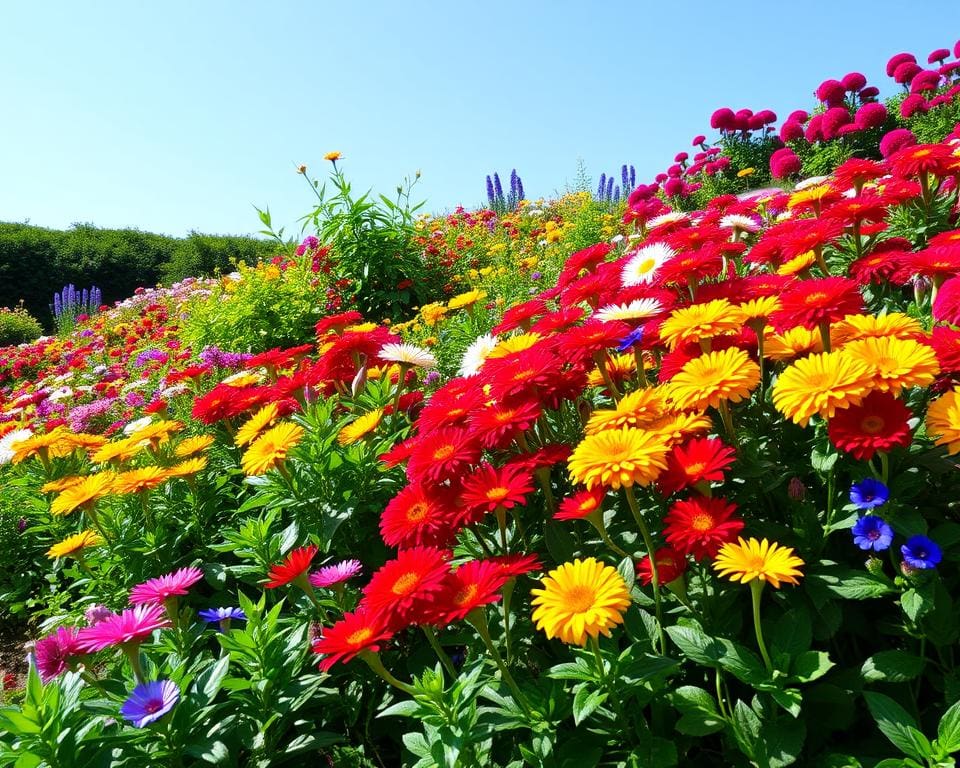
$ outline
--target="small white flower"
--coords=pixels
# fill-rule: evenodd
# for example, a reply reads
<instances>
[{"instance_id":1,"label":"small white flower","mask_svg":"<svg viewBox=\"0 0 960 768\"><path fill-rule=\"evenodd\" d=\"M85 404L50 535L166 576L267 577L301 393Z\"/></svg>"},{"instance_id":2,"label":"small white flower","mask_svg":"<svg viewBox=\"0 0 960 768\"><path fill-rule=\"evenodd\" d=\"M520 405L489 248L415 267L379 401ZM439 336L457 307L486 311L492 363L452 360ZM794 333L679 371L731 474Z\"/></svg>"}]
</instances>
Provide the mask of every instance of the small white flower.
<instances>
[{"instance_id":1,"label":"small white flower","mask_svg":"<svg viewBox=\"0 0 960 768\"><path fill-rule=\"evenodd\" d=\"M618 234L611 238L610 242L614 244L615 244L619 243L625 239L623 235L622 234Z\"/></svg>"},{"instance_id":2,"label":"small white flower","mask_svg":"<svg viewBox=\"0 0 960 768\"><path fill-rule=\"evenodd\" d=\"M29 429L19 429L9 433L0 438L0 465L7 464L11 462L15 454L16 446L23 441L33 436L33 432Z\"/></svg>"},{"instance_id":3,"label":"small white flower","mask_svg":"<svg viewBox=\"0 0 960 768\"><path fill-rule=\"evenodd\" d=\"M639 248L623 268L621 278L623 287L630 287L650 283L662 264L675 256L675 252L665 244L658 242Z\"/></svg>"},{"instance_id":4,"label":"small white flower","mask_svg":"<svg viewBox=\"0 0 960 768\"><path fill-rule=\"evenodd\" d=\"M811 187L816 186L826 181L830 177L826 176L815 176L802 180L795 185L795 190L798 191Z\"/></svg>"},{"instance_id":5,"label":"small white flower","mask_svg":"<svg viewBox=\"0 0 960 768\"><path fill-rule=\"evenodd\" d=\"M599 309L593 316L601 321L606 322L618 320L635 320L651 318L662 312L663 308L658 300L650 298L633 300L630 304L608 305Z\"/></svg>"},{"instance_id":6,"label":"small white flower","mask_svg":"<svg viewBox=\"0 0 960 768\"><path fill-rule=\"evenodd\" d=\"M487 357L493 349L497 346L498 342L497 338L490 334L486 334L479 337L472 342L464 353L459 371L460 376L468 377L476 375L483 365Z\"/></svg>"},{"instance_id":7,"label":"small white flower","mask_svg":"<svg viewBox=\"0 0 960 768\"><path fill-rule=\"evenodd\" d=\"M729 228L752 233L756 232L760 229L760 225L751 217L737 214L729 214L722 217L720 221L720 226L724 228Z\"/></svg>"},{"instance_id":8,"label":"small white flower","mask_svg":"<svg viewBox=\"0 0 960 768\"><path fill-rule=\"evenodd\" d=\"M436 358L429 350L406 343L395 344L391 343L383 346L379 353L380 360L424 368L432 368L436 366Z\"/></svg>"},{"instance_id":9,"label":"small white flower","mask_svg":"<svg viewBox=\"0 0 960 768\"><path fill-rule=\"evenodd\" d=\"M671 211L650 219L647 224L648 230L651 230L662 225L684 221L688 219L688 214L680 211Z\"/></svg>"},{"instance_id":10,"label":"small white flower","mask_svg":"<svg viewBox=\"0 0 960 768\"><path fill-rule=\"evenodd\" d=\"M164 389L159 393L162 399L166 399L187 392L189 388L185 383L178 383Z\"/></svg>"}]
</instances>

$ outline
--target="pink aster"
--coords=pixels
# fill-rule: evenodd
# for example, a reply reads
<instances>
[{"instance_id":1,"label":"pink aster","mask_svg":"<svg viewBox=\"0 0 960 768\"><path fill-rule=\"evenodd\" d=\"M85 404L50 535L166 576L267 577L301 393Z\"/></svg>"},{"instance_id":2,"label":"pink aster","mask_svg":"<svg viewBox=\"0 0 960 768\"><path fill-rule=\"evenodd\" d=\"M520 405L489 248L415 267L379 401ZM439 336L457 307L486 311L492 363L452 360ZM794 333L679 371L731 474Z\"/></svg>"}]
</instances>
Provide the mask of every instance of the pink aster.
<instances>
[{"instance_id":1,"label":"pink aster","mask_svg":"<svg viewBox=\"0 0 960 768\"><path fill-rule=\"evenodd\" d=\"M202 578L202 571L195 567L187 567L159 577L151 579L134 587L130 594L130 603L134 605L153 604L161 604L167 599L171 597L186 595L190 587Z\"/></svg>"},{"instance_id":2,"label":"pink aster","mask_svg":"<svg viewBox=\"0 0 960 768\"><path fill-rule=\"evenodd\" d=\"M77 640L80 650L90 653L112 646L143 642L157 629L170 626L170 621L164 616L164 607L154 604L134 607L108 617L93 625L80 630Z\"/></svg>"},{"instance_id":3,"label":"pink aster","mask_svg":"<svg viewBox=\"0 0 960 768\"><path fill-rule=\"evenodd\" d=\"M314 586L320 588L328 588L342 583L358 575L362 569L362 565L359 560L351 559L334 564L322 567L316 572L310 575L309 582Z\"/></svg>"},{"instance_id":4,"label":"pink aster","mask_svg":"<svg viewBox=\"0 0 960 768\"><path fill-rule=\"evenodd\" d=\"M71 661L76 657L82 655L78 640L79 630L73 627L59 627L56 631L40 640L35 644L34 655L36 666L42 681L46 683L58 676L70 668Z\"/></svg>"}]
</instances>

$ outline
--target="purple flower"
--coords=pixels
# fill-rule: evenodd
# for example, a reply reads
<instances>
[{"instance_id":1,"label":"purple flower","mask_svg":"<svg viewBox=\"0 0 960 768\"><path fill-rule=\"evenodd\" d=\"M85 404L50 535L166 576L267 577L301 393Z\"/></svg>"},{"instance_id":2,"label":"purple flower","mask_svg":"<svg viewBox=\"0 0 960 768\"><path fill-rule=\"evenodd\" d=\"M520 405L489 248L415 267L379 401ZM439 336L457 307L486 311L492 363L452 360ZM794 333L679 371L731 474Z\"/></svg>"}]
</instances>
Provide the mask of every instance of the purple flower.
<instances>
[{"instance_id":1,"label":"purple flower","mask_svg":"<svg viewBox=\"0 0 960 768\"><path fill-rule=\"evenodd\" d=\"M876 552L884 551L890 547L894 536L893 530L889 524L879 516L873 515L867 515L859 518L852 528L854 542L861 550L872 550Z\"/></svg>"},{"instance_id":2,"label":"purple flower","mask_svg":"<svg viewBox=\"0 0 960 768\"><path fill-rule=\"evenodd\" d=\"M245 621L247 617L242 609L234 607L221 607L206 609L198 612L198 616L204 621L209 623L220 622L233 619L238 620Z\"/></svg>"},{"instance_id":3,"label":"purple flower","mask_svg":"<svg viewBox=\"0 0 960 768\"><path fill-rule=\"evenodd\" d=\"M914 535L900 548L905 563L915 569L933 569L942 559L942 552L937 544L923 535Z\"/></svg>"},{"instance_id":4,"label":"purple flower","mask_svg":"<svg viewBox=\"0 0 960 768\"><path fill-rule=\"evenodd\" d=\"M851 502L858 510L868 510L881 506L886 503L889 498L889 490L883 483L873 478L869 477L851 486L849 497Z\"/></svg>"},{"instance_id":5,"label":"purple flower","mask_svg":"<svg viewBox=\"0 0 960 768\"><path fill-rule=\"evenodd\" d=\"M354 577L360 573L362 569L362 564L357 559L351 559L335 564L322 567L316 572L310 575L309 580L310 584L319 588L325 588L330 587L348 580Z\"/></svg>"},{"instance_id":6,"label":"purple flower","mask_svg":"<svg viewBox=\"0 0 960 768\"><path fill-rule=\"evenodd\" d=\"M180 698L180 690L175 682L168 680L141 683L136 686L131 694L121 707L121 714L137 728L141 728L160 719L174 707Z\"/></svg>"},{"instance_id":7,"label":"purple flower","mask_svg":"<svg viewBox=\"0 0 960 768\"><path fill-rule=\"evenodd\" d=\"M623 338L618 347L618 351L621 353L625 353L641 342L643 337L643 327L638 327L630 332L628 335Z\"/></svg>"}]
</instances>

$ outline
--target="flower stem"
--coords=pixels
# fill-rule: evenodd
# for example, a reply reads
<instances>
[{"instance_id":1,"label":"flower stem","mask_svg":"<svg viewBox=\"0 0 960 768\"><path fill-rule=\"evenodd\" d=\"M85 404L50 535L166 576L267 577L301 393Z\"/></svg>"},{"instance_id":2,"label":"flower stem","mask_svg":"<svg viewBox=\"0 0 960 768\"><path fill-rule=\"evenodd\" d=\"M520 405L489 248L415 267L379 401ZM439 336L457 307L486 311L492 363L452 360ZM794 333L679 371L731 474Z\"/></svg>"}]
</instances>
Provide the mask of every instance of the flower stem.
<instances>
[{"instance_id":1,"label":"flower stem","mask_svg":"<svg viewBox=\"0 0 960 768\"><path fill-rule=\"evenodd\" d=\"M415 695L417 692L414 687L394 677L384 666L378 654L365 651L358 654L375 673L391 685L400 690L410 695Z\"/></svg>"},{"instance_id":2,"label":"flower stem","mask_svg":"<svg viewBox=\"0 0 960 768\"><path fill-rule=\"evenodd\" d=\"M757 578L750 582L752 600L753 618L756 638L761 655L768 672L773 672L773 666L764 641L762 630L760 614L760 601L764 583Z\"/></svg>"},{"instance_id":3,"label":"flower stem","mask_svg":"<svg viewBox=\"0 0 960 768\"><path fill-rule=\"evenodd\" d=\"M666 654L666 642L662 619L662 612L659 580L656 559L656 554L649 530L641 514L632 486L626 486L625 490L628 502L632 513L643 538L650 562L651 570L651 583L653 588L655 607L659 636L660 654Z\"/></svg>"},{"instance_id":4,"label":"flower stem","mask_svg":"<svg viewBox=\"0 0 960 768\"><path fill-rule=\"evenodd\" d=\"M453 679L457 678L458 674L454 666L452 661L442 647L437 638L433 627L423 624L422 629L429 643L446 670L450 674Z\"/></svg>"},{"instance_id":5,"label":"flower stem","mask_svg":"<svg viewBox=\"0 0 960 768\"><path fill-rule=\"evenodd\" d=\"M506 666L501 655L493 643L489 630L485 614L482 608L476 608L467 615L466 620L476 629L488 651L501 672L501 676L511 690L519 706L529 716L531 712L530 708L513 677Z\"/></svg>"}]
</instances>

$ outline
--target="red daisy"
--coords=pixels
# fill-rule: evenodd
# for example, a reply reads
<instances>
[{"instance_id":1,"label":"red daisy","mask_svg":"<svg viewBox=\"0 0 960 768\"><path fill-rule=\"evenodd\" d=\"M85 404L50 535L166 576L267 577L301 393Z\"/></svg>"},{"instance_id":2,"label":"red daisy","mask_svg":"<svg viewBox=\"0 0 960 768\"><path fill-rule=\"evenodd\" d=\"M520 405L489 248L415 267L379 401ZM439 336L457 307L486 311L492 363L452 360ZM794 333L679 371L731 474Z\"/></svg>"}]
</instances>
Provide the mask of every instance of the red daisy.
<instances>
[{"instance_id":1,"label":"red daisy","mask_svg":"<svg viewBox=\"0 0 960 768\"><path fill-rule=\"evenodd\" d=\"M413 483L405 488L387 504L381 515L380 530L383 541L391 547L404 548L415 546L444 546L452 542L456 535L455 521L458 514L452 492L445 487L426 487L419 483Z\"/></svg>"},{"instance_id":2,"label":"red daisy","mask_svg":"<svg viewBox=\"0 0 960 768\"><path fill-rule=\"evenodd\" d=\"M477 522L485 512L492 512L501 507L509 509L526 503L526 495L533 491L532 478L529 471L515 465L507 465L499 469L485 462L480 468L463 481L460 502L465 509L464 522Z\"/></svg>"},{"instance_id":3,"label":"red daisy","mask_svg":"<svg viewBox=\"0 0 960 768\"><path fill-rule=\"evenodd\" d=\"M520 454L513 457L508 461L506 465L522 468L527 471L534 472L539 469L551 467L559 463L566 462L572 452L571 445L564 443L558 444L549 444L542 446L531 453Z\"/></svg>"},{"instance_id":4,"label":"red daisy","mask_svg":"<svg viewBox=\"0 0 960 768\"><path fill-rule=\"evenodd\" d=\"M310 567L312 561L318 550L317 545L310 545L293 550L289 553L282 563L273 566L267 574L269 581L264 585L268 588L276 588L295 581L306 574Z\"/></svg>"},{"instance_id":5,"label":"red daisy","mask_svg":"<svg viewBox=\"0 0 960 768\"><path fill-rule=\"evenodd\" d=\"M664 537L679 553L692 555L697 560L714 558L723 544L736 540L737 536L744 528L744 522L735 514L737 507L724 499L697 496L689 499L679 500L673 504L664 519Z\"/></svg>"},{"instance_id":6,"label":"red daisy","mask_svg":"<svg viewBox=\"0 0 960 768\"><path fill-rule=\"evenodd\" d=\"M782 242L782 253L785 259L790 259L810 251L819 253L824 246L836 240L843 232L843 224L837 221L816 219L799 219L782 222L775 227ZM768 232L774 232L772 227Z\"/></svg>"},{"instance_id":7,"label":"red daisy","mask_svg":"<svg viewBox=\"0 0 960 768\"><path fill-rule=\"evenodd\" d=\"M712 245L693 252L682 252L662 265L657 274L657 278L665 285L679 286L684 287L690 284L694 286L708 278L716 277L723 270L724 262L720 249L716 246Z\"/></svg>"},{"instance_id":8,"label":"red daisy","mask_svg":"<svg viewBox=\"0 0 960 768\"><path fill-rule=\"evenodd\" d=\"M898 277L907 278L911 275L916 274L932 278L938 284L947 278L960 273L960 243L946 246L929 247L917 252L905 254L902 259L902 266Z\"/></svg>"},{"instance_id":9,"label":"red daisy","mask_svg":"<svg viewBox=\"0 0 960 768\"><path fill-rule=\"evenodd\" d=\"M463 619L476 608L499 601L502 597L501 590L510 577L500 564L491 560L467 561L447 576L443 591L437 598L434 610L436 623L446 625Z\"/></svg>"},{"instance_id":10,"label":"red daisy","mask_svg":"<svg viewBox=\"0 0 960 768\"><path fill-rule=\"evenodd\" d=\"M604 261L612 249L612 245L608 243L599 243L575 253L568 257L558 279L558 284L566 285L578 278L583 271L591 272Z\"/></svg>"},{"instance_id":11,"label":"red daisy","mask_svg":"<svg viewBox=\"0 0 960 768\"><path fill-rule=\"evenodd\" d=\"M836 447L853 455L856 459L870 460L877 451L887 452L896 447L908 447L911 442L911 432L908 422L913 416L911 410L899 399L887 392L872 392L858 405L839 411L829 420L828 433L830 440Z\"/></svg>"},{"instance_id":12,"label":"red daisy","mask_svg":"<svg viewBox=\"0 0 960 768\"><path fill-rule=\"evenodd\" d=\"M564 330L572 326L582 318L585 312L583 308L574 306L562 308L542 317L535 323L531 326L530 331L543 335L548 335L558 331Z\"/></svg>"},{"instance_id":13,"label":"red daisy","mask_svg":"<svg viewBox=\"0 0 960 768\"><path fill-rule=\"evenodd\" d=\"M880 242L868 253L852 262L849 267L849 275L862 285L870 283L881 283L891 279L903 268L903 258L908 256L912 248L911 242L903 238L895 237Z\"/></svg>"},{"instance_id":14,"label":"red daisy","mask_svg":"<svg viewBox=\"0 0 960 768\"><path fill-rule=\"evenodd\" d=\"M875 161L857 158L850 158L834 170L832 183L838 190L843 191L852 188L858 191L862 188L865 182L885 176L887 172L883 165Z\"/></svg>"},{"instance_id":15,"label":"red daisy","mask_svg":"<svg viewBox=\"0 0 960 768\"><path fill-rule=\"evenodd\" d=\"M960 372L960 330L953 329L942 325L935 325L929 343L934 349L942 372L946 374Z\"/></svg>"},{"instance_id":16,"label":"red daisy","mask_svg":"<svg viewBox=\"0 0 960 768\"><path fill-rule=\"evenodd\" d=\"M570 358L584 358L610 348L616 348L625 337L631 332L631 328L623 322L617 321L604 322L599 320L590 319L582 326L569 329L564 333L560 339L558 350L564 356Z\"/></svg>"},{"instance_id":17,"label":"red daisy","mask_svg":"<svg viewBox=\"0 0 960 768\"><path fill-rule=\"evenodd\" d=\"M391 629L398 630L407 625L416 623L432 606L433 601L442 590L449 570L448 563L451 552L432 547L414 547L400 552L394 560L389 561L376 571L363 591L365 602L369 610Z\"/></svg>"},{"instance_id":18,"label":"red daisy","mask_svg":"<svg viewBox=\"0 0 960 768\"><path fill-rule=\"evenodd\" d=\"M932 306L932 313L935 320L954 325L960 325L960 277L953 277L945 281L940 288Z\"/></svg>"},{"instance_id":19,"label":"red daisy","mask_svg":"<svg viewBox=\"0 0 960 768\"><path fill-rule=\"evenodd\" d=\"M593 490L587 490L581 491L563 500L553 518L560 521L582 519L600 511L605 492L601 486Z\"/></svg>"},{"instance_id":20,"label":"red daisy","mask_svg":"<svg viewBox=\"0 0 960 768\"><path fill-rule=\"evenodd\" d=\"M782 308L772 314L770 320L779 333L797 326L813 329L838 320L849 314L861 314L864 310L864 302L856 282L847 278L839 277L828 277L802 281L794 285L782 294L780 301Z\"/></svg>"},{"instance_id":21,"label":"red daisy","mask_svg":"<svg viewBox=\"0 0 960 768\"><path fill-rule=\"evenodd\" d=\"M327 316L316 323L315 328L315 333L318 339L322 340L330 333L340 334L346 327L363 322L363 318L360 312L353 310L334 315Z\"/></svg>"},{"instance_id":22,"label":"red daisy","mask_svg":"<svg viewBox=\"0 0 960 768\"><path fill-rule=\"evenodd\" d=\"M953 153L953 148L945 144L918 144L899 150L887 159L887 164L893 174L902 178L918 177L925 173L940 177L947 176L957 172L960 167L960 161Z\"/></svg>"},{"instance_id":23,"label":"red daisy","mask_svg":"<svg viewBox=\"0 0 960 768\"><path fill-rule=\"evenodd\" d=\"M504 312L500 323L492 328L491 333L495 335L503 334L518 328L522 328L526 331L530 329L531 321L535 318L547 314L548 310L546 301L540 298L533 298L526 302L511 307Z\"/></svg>"},{"instance_id":24,"label":"red daisy","mask_svg":"<svg viewBox=\"0 0 960 768\"><path fill-rule=\"evenodd\" d=\"M542 565L536 555L511 554L492 557L488 561L495 563L508 578L514 578L534 571L538 571L542 569Z\"/></svg>"},{"instance_id":25,"label":"red daisy","mask_svg":"<svg viewBox=\"0 0 960 768\"><path fill-rule=\"evenodd\" d=\"M319 663L320 670L326 672L337 662L346 662L363 652L378 653L382 643L389 640L393 634L374 613L361 608L353 613L344 613L343 618L330 627L322 627L322 634L313 641L312 649L315 653L326 655Z\"/></svg>"},{"instance_id":26,"label":"red daisy","mask_svg":"<svg viewBox=\"0 0 960 768\"><path fill-rule=\"evenodd\" d=\"M489 449L503 448L509 445L517 435L532 428L542 413L540 406L532 400L513 399L503 402L493 403L479 407L471 412L469 419L469 435L484 447Z\"/></svg>"},{"instance_id":27,"label":"red daisy","mask_svg":"<svg viewBox=\"0 0 960 768\"><path fill-rule=\"evenodd\" d=\"M467 430L460 428L443 428L419 438L419 443L412 451L408 460L407 471L408 478L412 481L425 479L437 483L460 476L469 471L471 466L479 462L481 451L479 446Z\"/></svg>"},{"instance_id":28,"label":"red daisy","mask_svg":"<svg viewBox=\"0 0 960 768\"><path fill-rule=\"evenodd\" d=\"M669 584L682 576L688 565L687 559L670 547L664 547L656 550L657 581L659 586ZM649 556L644 556L637 566L636 572L644 586L650 585L654 581Z\"/></svg>"},{"instance_id":29,"label":"red daisy","mask_svg":"<svg viewBox=\"0 0 960 768\"><path fill-rule=\"evenodd\" d=\"M419 427L425 434L444 427L466 427L468 422L468 414L480 406L488 399L476 378L472 381L460 378L452 380L434 393L418 418Z\"/></svg>"},{"instance_id":30,"label":"red daisy","mask_svg":"<svg viewBox=\"0 0 960 768\"><path fill-rule=\"evenodd\" d=\"M683 445L675 446L667 456L667 469L659 476L657 483L662 494L668 496L684 488L712 482L723 482L724 472L734 461L735 451L716 438L694 438Z\"/></svg>"},{"instance_id":31,"label":"red daisy","mask_svg":"<svg viewBox=\"0 0 960 768\"><path fill-rule=\"evenodd\" d=\"M483 370L484 376L489 384L491 395L498 400L530 391L547 384L560 374L562 361L541 343L534 347L506 357L490 359L485 362Z\"/></svg>"}]
</instances>

